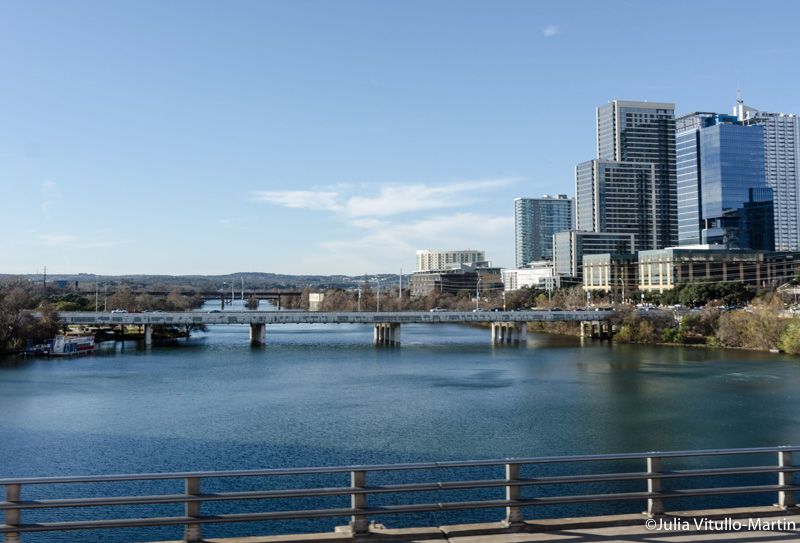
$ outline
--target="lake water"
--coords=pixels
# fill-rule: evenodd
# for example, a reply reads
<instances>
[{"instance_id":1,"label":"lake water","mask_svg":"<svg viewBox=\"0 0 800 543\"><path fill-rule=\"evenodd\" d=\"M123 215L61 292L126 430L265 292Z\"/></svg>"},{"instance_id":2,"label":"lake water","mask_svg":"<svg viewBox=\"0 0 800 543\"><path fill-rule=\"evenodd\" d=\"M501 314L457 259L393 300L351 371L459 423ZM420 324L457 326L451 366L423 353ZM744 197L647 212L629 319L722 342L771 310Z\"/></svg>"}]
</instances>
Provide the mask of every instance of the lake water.
<instances>
[{"instance_id":1,"label":"lake water","mask_svg":"<svg viewBox=\"0 0 800 543\"><path fill-rule=\"evenodd\" d=\"M374 348L371 327L356 325L285 325L268 327L267 347L249 348L247 327L220 326L186 340L145 349L135 343L104 344L95 355L71 359L6 360L0 366L0 477L244 469L574 454L800 444L800 359L787 356L722 350L612 345L569 338L531 334L525 348L492 348L487 329L445 325L403 325L401 348ZM143 541L181 537L179 528L26 535L24 541ZM348 519L207 527L203 531L209 536L332 529ZM375 519L389 526L499 520L502 510ZM204 506L204 512L258 510L266 507L345 506L345 497L316 502L244 503ZM180 483L148 483L137 485L83 486L77 493L180 492ZM100 511L74 510L65 513L23 512L23 519L90 518ZM595 512L589 505L525 511L528 517ZM63 489L46 486L24 490L23 497L64 497ZM129 514L181 514L179 505L125 510ZM255 482L234 480L219 488L247 488ZM618 504L614 510L640 511L643 504ZM320 477L313 484L346 484L344 480ZM775 496L755 496L751 499L771 504Z\"/></svg>"}]
</instances>

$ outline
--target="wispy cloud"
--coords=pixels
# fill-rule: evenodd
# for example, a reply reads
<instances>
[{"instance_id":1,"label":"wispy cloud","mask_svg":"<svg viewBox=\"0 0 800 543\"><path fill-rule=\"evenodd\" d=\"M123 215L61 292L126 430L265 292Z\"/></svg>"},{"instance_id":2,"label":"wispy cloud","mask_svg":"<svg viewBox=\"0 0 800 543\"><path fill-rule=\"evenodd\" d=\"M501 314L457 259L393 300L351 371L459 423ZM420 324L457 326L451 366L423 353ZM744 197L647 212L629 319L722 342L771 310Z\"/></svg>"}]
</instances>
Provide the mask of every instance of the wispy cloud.
<instances>
[{"instance_id":1,"label":"wispy cloud","mask_svg":"<svg viewBox=\"0 0 800 543\"><path fill-rule=\"evenodd\" d=\"M504 250L508 244L509 232L513 231L513 216L496 216L464 212L423 219L411 222L368 219L353 220L350 224L363 230L353 238L324 241L319 244L320 251L307 255L301 264L310 268L322 266L352 274L369 273L386 270L388 265L395 263L399 266L404 262L410 263L416 250L425 248L438 249L486 249L488 258L503 261L510 260L511 254Z\"/></svg>"},{"instance_id":2,"label":"wispy cloud","mask_svg":"<svg viewBox=\"0 0 800 543\"><path fill-rule=\"evenodd\" d=\"M542 35L547 38L549 38L560 34L560 28L555 25L549 25L542 29Z\"/></svg>"},{"instance_id":3,"label":"wispy cloud","mask_svg":"<svg viewBox=\"0 0 800 543\"><path fill-rule=\"evenodd\" d=\"M40 192L42 197L41 212L46 221L52 219L52 209L58 204L61 199L61 191L59 186L54 182L50 180L45 180L40 187Z\"/></svg>"},{"instance_id":4,"label":"wispy cloud","mask_svg":"<svg viewBox=\"0 0 800 543\"><path fill-rule=\"evenodd\" d=\"M322 210L338 211L341 207L337 202L338 193L334 192L304 190L300 191L256 191L251 194L252 201L269 203L285 207L299 209Z\"/></svg>"},{"instance_id":5,"label":"wispy cloud","mask_svg":"<svg viewBox=\"0 0 800 543\"><path fill-rule=\"evenodd\" d=\"M115 247L129 242L122 240L114 240L90 238L81 238L75 235L62 233L42 233L36 235L37 244L55 247L81 249L94 249Z\"/></svg>"},{"instance_id":6,"label":"wispy cloud","mask_svg":"<svg viewBox=\"0 0 800 543\"><path fill-rule=\"evenodd\" d=\"M519 177L497 177L488 179L462 180L438 184L415 183L411 184L388 183L377 185L342 184L333 186L318 187L314 190L258 191L250 194L251 201L289 208L328 212L346 231L333 239L324 237L317 244L318 249L300 258L297 263L301 269L323 268L339 272L357 274L384 270L389 266L411 263L416 249L458 249L473 248L486 250L489 258L504 262L511 260L509 239L513 232L514 219L512 214L498 216L470 210L479 209L489 193L525 180Z\"/></svg>"},{"instance_id":7,"label":"wispy cloud","mask_svg":"<svg viewBox=\"0 0 800 543\"><path fill-rule=\"evenodd\" d=\"M522 180L514 177L503 177L499 178L454 182L438 185L414 184L384 184L372 195L348 194L342 191L321 190L281 191L256 191L251 194L251 200L258 202L264 202L288 208L331 211L350 218L367 217L384 217L425 211L463 206L473 201L478 194L487 191Z\"/></svg>"}]
</instances>

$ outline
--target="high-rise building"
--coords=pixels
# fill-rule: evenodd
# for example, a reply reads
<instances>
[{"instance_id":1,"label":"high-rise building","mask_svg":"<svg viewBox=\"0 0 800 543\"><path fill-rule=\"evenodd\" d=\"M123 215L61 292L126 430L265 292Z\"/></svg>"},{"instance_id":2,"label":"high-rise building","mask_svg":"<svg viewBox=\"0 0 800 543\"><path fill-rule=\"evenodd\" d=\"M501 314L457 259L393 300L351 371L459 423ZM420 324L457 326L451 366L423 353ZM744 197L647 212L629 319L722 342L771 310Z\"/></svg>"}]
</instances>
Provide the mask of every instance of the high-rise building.
<instances>
[{"instance_id":1,"label":"high-rise building","mask_svg":"<svg viewBox=\"0 0 800 543\"><path fill-rule=\"evenodd\" d=\"M541 198L518 198L514 200L515 210L515 229L516 267L521 268L534 261L547 260L552 260L552 240L555 233L572 229L574 224L573 200L565 195L560 195L553 197L546 195Z\"/></svg>"},{"instance_id":2,"label":"high-rise building","mask_svg":"<svg viewBox=\"0 0 800 543\"><path fill-rule=\"evenodd\" d=\"M477 250L471 250L440 251L420 250L416 251L416 272L421 272L447 270L460 269L462 264L472 264L486 261L485 252Z\"/></svg>"},{"instance_id":3,"label":"high-rise building","mask_svg":"<svg viewBox=\"0 0 800 543\"><path fill-rule=\"evenodd\" d=\"M576 226L577 230L633 235L634 242L633 250L649 250L656 248L657 220L654 198L655 190L655 166L651 163L612 161L594 159L580 164L576 168Z\"/></svg>"},{"instance_id":4,"label":"high-rise building","mask_svg":"<svg viewBox=\"0 0 800 543\"><path fill-rule=\"evenodd\" d=\"M746 125L758 124L764 127L764 150L766 183L773 191L775 249L779 251L800 251L800 118L793 114L763 112L747 106L740 99L732 112Z\"/></svg>"},{"instance_id":5,"label":"high-rise building","mask_svg":"<svg viewBox=\"0 0 800 543\"><path fill-rule=\"evenodd\" d=\"M722 245L731 248L774 250L773 228L764 226L765 222L772 219L772 190L765 184L763 127L758 125L745 126L735 116L705 112L697 112L676 119L679 245L707 244Z\"/></svg>"},{"instance_id":6,"label":"high-rise building","mask_svg":"<svg viewBox=\"0 0 800 543\"><path fill-rule=\"evenodd\" d=\"M597 159L606 161L648 163L653 165L654 175L655 243L656 248L675 245L677 241L677 207L674 103L664 103L615 100L597 108Z\"/></svg>"}]
</instances>

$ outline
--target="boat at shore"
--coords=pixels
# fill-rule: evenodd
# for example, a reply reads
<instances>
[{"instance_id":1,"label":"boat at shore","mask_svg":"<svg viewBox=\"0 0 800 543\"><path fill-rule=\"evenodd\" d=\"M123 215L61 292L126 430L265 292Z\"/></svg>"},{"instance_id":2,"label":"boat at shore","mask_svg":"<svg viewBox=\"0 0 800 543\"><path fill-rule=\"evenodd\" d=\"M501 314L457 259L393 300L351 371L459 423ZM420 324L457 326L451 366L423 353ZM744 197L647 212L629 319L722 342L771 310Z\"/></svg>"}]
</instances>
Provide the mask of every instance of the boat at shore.
<instances>
[{"instance_id":1,"label":"boat at shore","mask_svg":"<svg viewBox=\"0 0 800 543\"><path fill-rule=\"evenodd\" d=\"M36 356L71 356L93 352L95 349L95 339L93 335L70 336L58 335L54 339L48 340L43 344L32 346L20 352L21 355Z\"/></svg>"}]
</instances>

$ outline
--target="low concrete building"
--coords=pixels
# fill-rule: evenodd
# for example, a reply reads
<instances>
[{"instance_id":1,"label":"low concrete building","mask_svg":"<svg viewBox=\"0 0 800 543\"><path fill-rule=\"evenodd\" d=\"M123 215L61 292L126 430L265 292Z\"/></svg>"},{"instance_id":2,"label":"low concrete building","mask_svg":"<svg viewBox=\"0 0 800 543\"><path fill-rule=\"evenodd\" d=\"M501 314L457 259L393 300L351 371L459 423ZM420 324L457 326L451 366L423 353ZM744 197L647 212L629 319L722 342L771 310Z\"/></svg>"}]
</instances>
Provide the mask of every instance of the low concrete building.
<instances>
[{"instance_id":1,"label":"low concrete building","mask_svg":"<svg viewBox=\"0 0 800 543\"><path fill-rule=\"evenodd\" d=\"M426 296L432 292L456 294L460 291L468 291L474 293L477 289L481 292L503 290L502 268L491 267L487 261L473 264L463 264L457 269L413 273L410 278L409 285L412 296Z\"/></svg>"},{"instance_id":2,"label":"low concrete building","mask_svg":"<svg viewBox=\"0 0 800 543\"><path fill-rule=\"evenodd\" d=\"M636 254L626 253L603 253L605 254L583 255L583 288L588 291L600 291L612 294L615 300L626 300L632 297L638 286L638 258Z\"/></svg>"},{"instance_id":3,"label":"low concrete building","mask_svg":"<svg viewBox=\"0 0 800 543\"><path fill-rule=\"evenodd\" d=\"M741 282L749 285L761 287L775 286L789 281L794 278L800 270L800 253L788 252L767 252L744 250L733 250L693 247L672 247L650 251L640 251L638 258L639 290L649 292L663 292L681 284L695 282Z\"/></svg>"},{"instance_id":4,"label":"low concrete building","mask_svg":"<svg viewBox=\"0 0 800 543\"><path fill-rule=\"evenodd\" d=\"M548 261L537 261L530 263L530 267L508 270L503 270L503 282L505 291L511 291L523 288L537 288L549 290L560 287L560 277L555 275L552 262Z\"/></svg>"},{"instance_id":5,"label":"low concrete building","mask_svg":"<svg viewBox=\"0 0 800 543\"><path fill-rule=\"evenodd\" d=\"M633 253L634 241L634 235L627 233L615 233L572 230L555 234L553 238L554 269L556 274L573 278L577 280L582 280L583 274L583 255L611 253Z\"/></svg>"}]
</instances>

